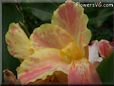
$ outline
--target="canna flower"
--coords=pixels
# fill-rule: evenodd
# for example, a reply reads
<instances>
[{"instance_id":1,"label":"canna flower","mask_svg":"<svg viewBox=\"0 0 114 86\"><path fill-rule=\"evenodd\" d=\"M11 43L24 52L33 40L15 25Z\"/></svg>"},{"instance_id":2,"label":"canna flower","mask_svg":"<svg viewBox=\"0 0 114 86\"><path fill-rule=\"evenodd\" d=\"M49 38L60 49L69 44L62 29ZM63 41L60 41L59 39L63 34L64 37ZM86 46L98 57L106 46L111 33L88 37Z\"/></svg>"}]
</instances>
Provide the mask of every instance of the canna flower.
<instances>
[{"instance_id":1,"label":"canna flower","mask_svg":"<svg viewBox=\"0 0 114 86\"><path fill-rule=\"evenodd\" d=\"M88 18L86 14L84 14L84 8L78 3L76 3L70 0L67 0L67 1L58 7L54 12L52 18L51 23L43 24L39 27L34 29L33 33L31 35L29 39L27 36L21 28L18 23L12 23L10 24L8 32L6 34L6 42L8 46L8 50L11 55L21 60L21 64L20 65L17 69L17 76L18 78L22 84L28 84L28 83L36 81L38 79L40 79L45 80L48 75L52 75L56 71L60 71L68 75L68 84L98 84L102 83L96 71L95 66L91 63L94 63L94 61L89 60L90 56L92 58L96 57L96 58L100 57L98 55L94 56L94 54L91 49L93 49L93 47L88 50L87 47L92 35L90 30L87 28ZM99 53L95 51L97 55Z\"/></svg>"}]
</instances>

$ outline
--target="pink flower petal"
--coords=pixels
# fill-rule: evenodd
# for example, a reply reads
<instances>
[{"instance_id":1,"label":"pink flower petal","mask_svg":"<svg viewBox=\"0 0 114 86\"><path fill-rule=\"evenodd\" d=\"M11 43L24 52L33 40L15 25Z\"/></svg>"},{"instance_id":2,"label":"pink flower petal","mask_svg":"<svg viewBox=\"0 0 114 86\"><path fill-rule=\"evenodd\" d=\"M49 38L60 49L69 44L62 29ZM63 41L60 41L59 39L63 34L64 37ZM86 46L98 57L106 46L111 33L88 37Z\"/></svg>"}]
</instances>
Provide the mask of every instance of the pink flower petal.
<instances>
[{"instance_id":1,"label":"pink flower petal","mask_svg":"<svg viewBox=\"0 0 114 86\"><path fill-rule=\"evenodd\" d=\"M71 67L68 77L68 83L71 84L100 84L101 82L101 81L98 75L94 66L89 63L86 59L82 59L79 61L77 61L72 64Z\"/></svg>"},{"instance_id":2,"label":"pink flower petal","mask_svg":"<svg viewBox=\"0 0 114 86\"><path fill-rule=\"evenodd\" d=\"M102 58L103 56L104 58L109 56L112 52L112 47L109 42L110 41L105 40L101 40L99 43L99 52Z\"/></svg>"}]
</instances>

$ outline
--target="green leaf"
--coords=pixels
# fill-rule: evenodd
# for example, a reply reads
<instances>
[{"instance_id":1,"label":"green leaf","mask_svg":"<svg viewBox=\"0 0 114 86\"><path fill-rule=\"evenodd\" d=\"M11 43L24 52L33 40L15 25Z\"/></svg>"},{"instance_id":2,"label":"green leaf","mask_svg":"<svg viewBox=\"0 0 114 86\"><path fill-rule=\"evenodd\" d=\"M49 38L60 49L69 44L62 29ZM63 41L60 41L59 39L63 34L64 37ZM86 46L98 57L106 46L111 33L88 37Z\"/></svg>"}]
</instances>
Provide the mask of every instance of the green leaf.
<instances>
[{"instance_id":1,"label":"green leaf","mask_svg":"<svg viewBox=\"0 0 114 86\"><path fill-rule=\"evenodd\" d=\"M114 53L112 53L112 54L101 62L97 69L98 72L103 83L104 84L114 84L114 79L113 75L114 71L114 63L113 65L114 59Z\"/></svg>"},{"instance_id":2,"label":"green leaf","mask_svg":"<svg viewBox=\"0 0 114 86\"><path fill-rule=\"evenodd\" d=\"M40 9L32 8L28 8L25 10L31 11L32 14L42 21L47 21L51 19L52 14L49 12L44 11Z\"/></svg>"},{"instance_id":3,"label":"green leaf","mask_svg":"<svg viewBox=\"0 0 114 86\"><path fill-rule=\"evenodd\" d=\"M96 21L97 27L99 27L106 21L109 16L113 15L113 11L112 11L108 9L104 9L100 11L96 19L98 19L97 23Z\"/></svg>"},{"instance_id":4,"label":"green leaf","mask_svg":"<svg viewBox=\"0 0 114 86\"><path fill-rule=\"evenodd\" d=\"M51 17L54 10L57 8L58 4L54 3L23 3L19 4L19 5L21 9L21 14L23 14L24 18L24 23L23 23L27 28L29 30L30 34L33 32L34 28L38 27L42 24L45 23L49 23L51 21Z\"/></svg>"},{"instance_id":5,"label":"green leaf","mask_svg":"<svg viewBox=\"0 0 114 86\"><path fill-rule=\"evenodd\" d=\"M50 21L54 10L58 7L58 4L54 3L33 3L31 4L21 4L22 9L26 12L34 16L42 21Z\"/></svg>"}]
</instances>

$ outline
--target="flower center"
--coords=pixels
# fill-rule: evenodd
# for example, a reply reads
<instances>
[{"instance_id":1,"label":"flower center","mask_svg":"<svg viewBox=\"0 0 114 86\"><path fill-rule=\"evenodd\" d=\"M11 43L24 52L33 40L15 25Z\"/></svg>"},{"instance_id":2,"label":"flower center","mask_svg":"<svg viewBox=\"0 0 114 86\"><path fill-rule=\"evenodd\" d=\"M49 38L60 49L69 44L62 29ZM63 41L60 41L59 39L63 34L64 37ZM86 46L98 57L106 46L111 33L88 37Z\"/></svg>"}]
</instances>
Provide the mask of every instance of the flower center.
<instances>
[{"instance_id":1,"label":"flower center","mask_svg":"<svg viewBox=\"0 0 114 86\"><path fill-rule=\"evenodd\" d=\"M80 59L84 56L84 54L82 50L82 49L79 48L76 43L72 42L71 43L61 50L62 57L64 57L64 60L68 62L69 63L72 61Z\"/></svg>"}]
</instances>

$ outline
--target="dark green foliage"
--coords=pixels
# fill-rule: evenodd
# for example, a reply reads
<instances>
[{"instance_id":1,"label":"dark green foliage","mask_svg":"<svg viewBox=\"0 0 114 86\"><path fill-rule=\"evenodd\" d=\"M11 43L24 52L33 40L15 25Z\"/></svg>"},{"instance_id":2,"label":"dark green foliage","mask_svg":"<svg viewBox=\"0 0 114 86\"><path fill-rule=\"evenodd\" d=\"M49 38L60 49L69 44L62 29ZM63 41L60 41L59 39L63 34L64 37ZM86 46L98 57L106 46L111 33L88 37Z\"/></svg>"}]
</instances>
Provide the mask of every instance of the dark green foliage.
<instances>
[{"instance_id":1,"label":"dark green foliage","mask_svg":"<svg viewBox=\"0 0 114 86\"><path fill-rule=\"evenodd\" d=\"M10 55L7 49L7 48L5 40L5 35L8 30L8 28L10 23L15 21L16 22L20 22L18 21L22 19L22 18L18 13L15 7L15 4L1 4L3 5L2 8L2 68L3 70L7 68L14 72L16 75L16 69L15 71L16 67L20 64L19 63L18 59L16 59Z\"/></svg>"},{"instance_id":2,"label":"dark green foliage","mask_svg":"<svg viewBox=\"0 0 114 86\"><path fill-rule=\"evenodd\" d=\"M22 4L18 4L18 9L20 10L18 10L21 14L22 15L24 20L23 21L24 25L28 28L28 30L30 33L31 34L34 29L35 28L40 26L41 24L46 23L50 23L53 12L58 6L58 4L54 3L35 3L31 4L27 3L29 4L25 3L26 4L20 3Z\"/></svg>"},{"instance_id":3,"label":"dark green foliage","mask_svg":"<svg viewBox=\"0 0 114 86\"><path fill-rule=\"evenodd\" d=\"M98 40L105 39L111 41L112 41L113 37L113 32L114 34L113 29L113 16L114 12L113 14L113 8L85 8L85 12L88 16L89 18L88 27L92 32L92 39L90 40Z\"/></svg>"},{"instance_id":4,"label":"dark green foliage","mask_svg":"<svg viewBox=\"0 0 114 86\"><path fill-rule=\"evenodd\" d=\"M114 82L113 83L114 80L113 74L114 72L114 63L113 65L114 59L114 53L111 54L113 55L111 55L107 58L102 61L98 67L97 70L101 78L101 79L104 83L105 84L110 84L108 83L113 84Z\"/></svg>"}]
</instances>

